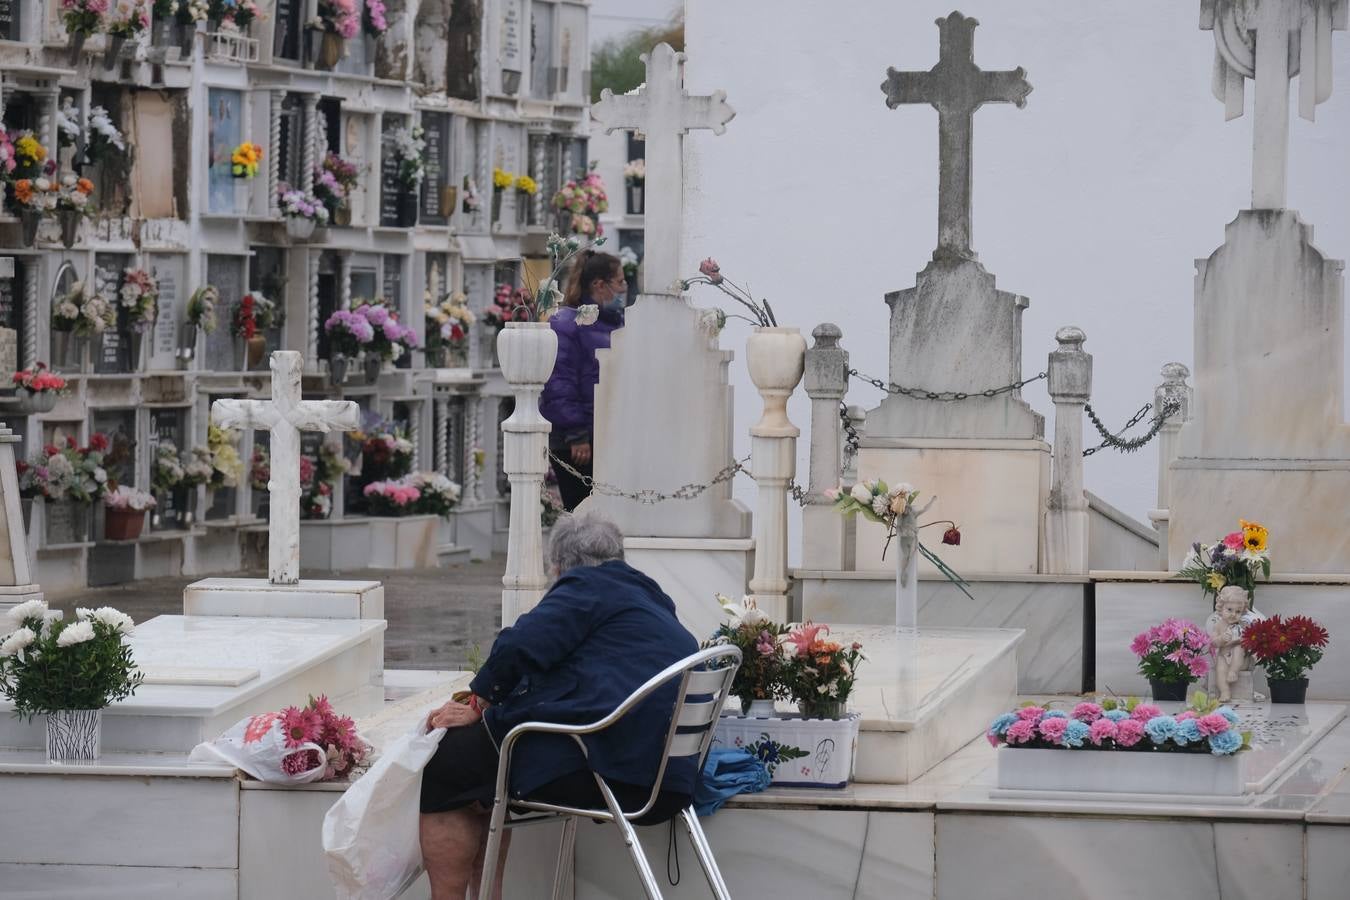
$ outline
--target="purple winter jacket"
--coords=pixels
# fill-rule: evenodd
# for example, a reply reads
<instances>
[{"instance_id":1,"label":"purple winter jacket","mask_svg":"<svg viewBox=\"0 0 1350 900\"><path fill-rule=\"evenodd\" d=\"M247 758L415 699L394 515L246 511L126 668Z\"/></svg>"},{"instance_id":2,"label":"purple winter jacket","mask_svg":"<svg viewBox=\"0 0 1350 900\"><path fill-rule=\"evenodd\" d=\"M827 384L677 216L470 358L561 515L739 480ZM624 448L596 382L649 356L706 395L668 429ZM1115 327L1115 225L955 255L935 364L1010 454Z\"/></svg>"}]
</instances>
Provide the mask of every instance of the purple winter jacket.
<instances>
[{"instance_id":1,"label":"purple winter jacket","mask_svg":"<svg viewBox=\"0 0 1350 900\"><path fill-rule=\"evenodd\" d=\"M602 306L598 320L587 327L576 323L576 308L561 308L549 321L557 337L558 349L554 370L541 395L540 406L543 415L553 426L550 443L556 446L590 442L594 420L594 390L599 378L599 366L595 351L610 346L613 331L623 326L623 312Z\"/></svg>"}]
</instances>

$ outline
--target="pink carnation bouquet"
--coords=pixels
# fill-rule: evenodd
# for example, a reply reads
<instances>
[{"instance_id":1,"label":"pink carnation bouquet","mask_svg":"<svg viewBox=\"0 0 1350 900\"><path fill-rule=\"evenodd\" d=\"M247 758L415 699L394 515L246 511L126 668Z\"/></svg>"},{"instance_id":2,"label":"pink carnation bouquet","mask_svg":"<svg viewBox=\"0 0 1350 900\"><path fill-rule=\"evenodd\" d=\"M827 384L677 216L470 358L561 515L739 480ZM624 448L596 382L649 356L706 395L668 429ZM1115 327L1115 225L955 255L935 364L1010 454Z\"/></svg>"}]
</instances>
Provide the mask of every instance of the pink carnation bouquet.
<instances>
[{"instance_id":1,"label":"pink carnation bouquet","mask_svg":"<svg viewBox=\"0 0 1350 900\"><path fill-rule=\"evenodd\" d=\"M289 707L281 711L280 718L286 748L300 748L282 758L281 768L287 775L297 776L323 768L323 775L315 780L328 781L350 776L353 770L365 762L372 748L357 734L353 720L349 716L338 715L324 695L310 698L305 707ZM311 747L305 748L305 744L315 744L325 749L322 754Z\"/></svg>"},{"instance_id":2,"label":"pink carnation bouquet","mask_svg":"<svg viewBox=\"0 0 1350 900\"><path fill-rule=\"evenodd\" d=\"M400 516L412 514L421 495L421 490L406 479L376 481L366 485L363 490L363 495L366 499L370 513L379 516Z\"/></svg>"}]
</instances>

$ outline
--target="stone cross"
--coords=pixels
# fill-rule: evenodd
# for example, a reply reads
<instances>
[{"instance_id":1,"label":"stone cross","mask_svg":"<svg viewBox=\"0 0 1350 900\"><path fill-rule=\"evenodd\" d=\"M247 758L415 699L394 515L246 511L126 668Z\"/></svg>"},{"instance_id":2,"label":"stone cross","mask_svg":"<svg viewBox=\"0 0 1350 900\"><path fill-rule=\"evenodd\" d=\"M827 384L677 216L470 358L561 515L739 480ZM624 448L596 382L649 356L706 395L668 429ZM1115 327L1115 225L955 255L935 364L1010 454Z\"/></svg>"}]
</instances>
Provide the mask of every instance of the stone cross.
<instances>
[{"instance_id":1,"label":"stone cross","mask_svg":"<svg viewBox=\"0 0 1350 900\"><path fill-rule=\"evenodd\" d=\"M294 351L276 351L271 356L272 400L223 399L213 402L211 418L214 424L224 428L247 428L270 431L271 466L268 487L270 499L269 528L269 583L276 585L291 585L299 582L300 450L300 431L351 431L359 426L359 406L353 401L305 401L301 399L302 355Z\"/></svg>"},{"instance_id":2,"label":"stone cross","mask_svg":"<svg viewBox=\"0 0 1350 900\"><path fill-rule=\"evenodd\" d=\"M646 84L635 93L616 97L607 88L590 111L593 119L609 133L619 129L633 129L645 136L647 175L645 190L645 231L644 284L654 291L669 291L679 278L680 242L684 201L683 156L683 135L693 129L709 129L720 135L735 114L722 90L706 96L688 96L683 87L682 64L686 57L663 42L642 58L646 65Z\"/></svg>"},{"instance_id":3,"label":"stone cross","mask_svg":"<svg viewBox=\"0 0 1350 900\"><path fill-rule=\"evenodd\" d=\"M1329 98L1332 88L1331 32L1347 28L1348 0L1201 0L1201 29L1213 31L1216 47L1213 92L1225 104L1227 120L1243 115L1245 78L1255 81L1252 208L1257 209L1281 209L1286 205L1287 155L1289 128L1289 81L1296 75L1300 76L1299 111L1303 119L1314 120L1315 106Z\"/></svg>"},{"instance_id":4,"label":"stone cross","mask_svg":"<svg viewBox=\"0 0 1350 900\"><path fill-rule=\"evenodd\" d=\"M984 72L973 61L973 33L978 21L956 12L935 21L940 30L940 58L936 66L928 72L904 72L888 67L887 80L881 85L889 109L905 103L930 103L939 113L939 156L938 245L933 258L976 258L971 248L971 210L973 113L987 102L1011 102L1022 108L1031 89L1022 67L1010 71Z\"/></svg>"}]
</instances>

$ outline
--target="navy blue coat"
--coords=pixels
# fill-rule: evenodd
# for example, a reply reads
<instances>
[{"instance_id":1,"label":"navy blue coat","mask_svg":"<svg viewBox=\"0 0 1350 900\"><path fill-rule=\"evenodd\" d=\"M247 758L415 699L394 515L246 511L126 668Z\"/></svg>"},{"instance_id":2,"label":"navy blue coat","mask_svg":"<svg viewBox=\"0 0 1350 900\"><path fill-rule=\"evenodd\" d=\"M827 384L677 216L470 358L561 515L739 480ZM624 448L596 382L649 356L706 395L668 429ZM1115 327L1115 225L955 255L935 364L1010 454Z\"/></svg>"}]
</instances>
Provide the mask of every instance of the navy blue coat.
<instances>
[{"instance_id":1,"label":"navy blue coat","mask_svg":"<svg viewBox=\"0 0 1350 900\"><path fill-rule=\"evenodd\" d=\"M594 417L594 391L599 379L599 364L595 351L611 346L612 333L623 325L623 312L612 310L602 305L599 319L587 327L576 323L576 308L561 308L550 318L549 323L557 336L557 355L554 369L541 395L540 404L541 413L552 424L551 445L555 447L591 442Z\"/></svg>"},{"instance_id":2,"label":"navy blue coat","mask_svg":"<svg viewBox=\"0 0 1350 900\"><path fill-rule=\"evenodd\" d=\"M677 620L674 603L651 578L616 559L598 566L573 568L558 579L537 607L500 632L487 659L469 687L492 704L483 717L497 745L514 726L529 721L582 724L602 719L654 674L697 651L697 641ZM653 785L676 696L678 678L650 696L603 734L585 738L591 769L610 780L641 786ZM587 761L572 737L534 734L521 739L513 750L511 791L519 797L561 777L587 768ZM662 789L692 795L696 773L692 760L668 767Z\"/></svg>"}]
</instances>

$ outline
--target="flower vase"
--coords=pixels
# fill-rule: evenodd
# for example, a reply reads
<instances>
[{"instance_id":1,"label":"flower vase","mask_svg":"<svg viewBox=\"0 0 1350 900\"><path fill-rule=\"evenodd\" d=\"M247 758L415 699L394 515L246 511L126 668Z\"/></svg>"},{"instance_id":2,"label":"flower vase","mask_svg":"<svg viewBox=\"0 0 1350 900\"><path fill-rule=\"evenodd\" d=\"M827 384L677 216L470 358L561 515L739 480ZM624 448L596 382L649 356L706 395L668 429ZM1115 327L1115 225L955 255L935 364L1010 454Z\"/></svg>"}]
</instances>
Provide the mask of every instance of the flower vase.
<instances>
[{"instance_id":1,"label":"flower vase","mask_svg":"<svg viewBox=\"0 0 1350 900\"><path fill-rule=\"evenodd\" d=\"M896 597L895 618L897 630L917 633L918 580L917 573L918 551L918 538L917 517L912 510L908 510L897 520L896 545Z\"/></svg>"},{"instance_id":2,"label":"flower vase","mask_svg":"<svg viewBox=\"0 0 1350 900\"><path fill-rule=\"evenodd\" d=\"M1156 701L1170 701L1185 702L1190 682L1183 681L1166 682L1150 679L1150 683L1152 699Z\"/></svg>"},{"instance_id":3,"label":"flower vase","mask_svg":"<svg viewBox=\"0 0 1350 900\"><path fill-rule=\"evenodd\" d=\"M69 53L69 64L73 67L77 67L81 60L81 56L87 38L86 34L79 32L70 35L68 47Z\"/></svg>"},{"instance_id":4,"label":"flower vase","mask_svg":"<svg viewBox=\"0 0 1350 900\"><path fill-rule=\"evenodd\" d=\"M38 211L25 208L18 213L21 225L21 235L24 246L30 248L35 245L42 216Z\"/></svg>"},{"instance_id":5,"label":"flower vase","mask_svg":"<svg viewBox=\"0 0 1350 900\"><path fill-rule=\"evenodd\" d=\"M337 33L330 31L323 31L320 36L318 48L315 57L315 66L320 69L331 71L337 65L343 54L345 43L344 39Z\"/></svg>"},{"instance_id":6,"label":"flower vase","mask_svg":"<svg viewBox=\"0 0 1350 900\"><path fill-rule=\"evenodd\" d=\"M522 230L526 228L528 221L528 215L531 199L530 195L522 192L517 192L515 196L517 227Z\"/></svg>"},{"instance_id":7,"label":"flower vase","mask_svg":"<svg viewBox=\"0 0 1350 900\"><path fill-rule=\"evenodd\" d=\"M773 718L776 714L775 703L774 699L754 699L750 697L741 697L740 701L741 715L755 718Z\"/></svg>"},{"instance_id":8,"label":"flower vase","mask_svg":"<svg viewBox=\"0 0 1350 900\"><path fill-rule=\"evenodd\" d=\"M452 216L457 207L458 187L451 185L441 187L440 192L438 214L443 218L448 218Z\"/></svg>"},{"instance_id":9,"label":"flower vase","mask_svg":"<svg viewBox=\"0 0 1350 900\"><path fill-rule=\"evenodd\" d=\"M77 240L79 228L83 215L82 211L71 209L58 209L57 216L60 224L61 242L63 246L68 249L74 246Z\"/></svg>"},{"instance_id":10,"label":"flower vase","mask_svg":"<svg viewBox=\"0 0 1350 900\"><path fill-rule=\"evenodd\" d=\"M1309 682L1307 677L1295 679L1278 679L1268 678L1268 684L1270 696L1270 702L1286 704L1304 704L1306 700L1306 694Z\"/></svg>"},{"instance_id":11,"label":"flower vase","mask_svg":"<svg viewBox=\"0 0 1350 900\"><path fill-rule=\"evenodd\" d=\"M190 58L193 52L196 35L196 27L195 23L179 23L179 43L180 59L185 59Z\"/></svg>"},{"instance_id":12,"label":"flower vase","mask_svg":"<svg viewBox=\"0 0 1350 900\"><path fill-rule=\"evenodd\" d=\"M195 355L198 328L195 323L187 322L180 327L179 342L175 352L176 361L180 370L189 368Z\"/></svg>"},{"instance_id":13,"label":"flower vase","mask_svg":"<svg viewBox=\"0 0 1350 900\"><path fill-rule=\"evenodd\" d=\"M341 227L347 227L351 225L352 217L351 207L345 202L336 205L331 212L331 220L334 225Z\"/></svg>"},{"instance_id":14,"label":"flower vase","mask_svg":"<svg viewBox=\"0 0 1350 900\"><path fill-rule=\"evenodd\" d=\"M396 227L410 228L416 226L418 219L418 201L419 195L416 191L406 190L398 194L396 206L397 210Z\"/></svg>"},{"instance_id":15,"label":"flower vase","mask_svg":"<svg viewBox=\"0 0 1350 900\"><path fill-rule=\"evenodd\" d=\"M234 212L241 216L247 215L249 211L252 191L252 182L250 178L236 177L233 184L234 204Z\"/></svg>"},{"instance_id":16,"label":"flower vase","mask_svg":"<svg viewBox=\"0 0 1350 900\"><path fill-rule=\"evenodd\" d=\"M631 215L644 215L644 184L633 184L628 186L628 213Z\"/></svg>"},{"instance_id":17,"label":"flower vase","mask_svg":"<svg viewBox=\"0 0 1350 900\"><path fill-rule=\"evenodd\" d=\"M46 391L34 392L20 386L16 391L16 397L18 401L18 411L22 414L44 413L49 412L55 407L57 399L56 391Z\"/></svg>"},{"instance_id":18,"label":"flower vase","mask_svg":"<svg viewBox=\"0 0 1350 900\"><path fill-rule=\"evenodd\" d=\"M135 540L140 537L143 528L145 517L145 510L121 509L110 508L105 508L105 539L111 541L122 541Z\"/></svg>"},{"instance_id":19,"label":"flower vase","mask_svg":"<svg viewBox=\"0 0 1350 900\"><path fill-rule=\"evenodd\" d=\"M259 333L246 340L246 371L257 369L266 357L267 345L267 338Z\"/></svg>"},{"instance_id":20,"label":"flower vase","mask_svg":"<svg viewBox=\"0 0 1350 900\"><path fill-rule=\"evenodd\" d=\"M349 361L345 355L335 353L330 356L329 363L329 380L332 385L336 387L341 386L345 383Z\"/></svg>"},{"instance_id":21,"label":"flower vase","mask_svg":"<svg viewBox=\"0 0 1350 900\"><path fill-rule=\"evenodd\" d=\"M50 711L47 715L46 742L48 762L83 761L99 759L101 744L101 709L70 709Z\"/></svg>"},{"instance_id":22,"label":"flower vase","mask_svg":"<svg viewBox=\"0 0 1350 900\"><path fill-rule=\"evenodd\" d=\"M127 40L126 35L108 35L103 61L103 69L108 72L114 69L120 57Z\"/></svg>"},{"instance_id":23,"label":"flower vase","mask_svg":"<svg viewBox=\"0 0 1350 900\"><path fill-rule=\"evenodd\" d=\"M306 241L313 235L316 225L316 220L299 216L287 216L285 220L287 235L295 241Z\"/></svg>"},{"instance_id":24,"label":"flower vase","mask_svg":"<svg viewBox=\"0 0 1350 900\"><path fill-rule=\"evenodd\" d=\"M32 509L35 498L27 497L21 497L21 509L25 534L31 533Z\"/></svg>"},{"instance_id":25,"label":"flower vase","mask_svg":"<svg viewBox=\"0 0 1350 900\"><path fill-rule=\"evenodd\" d=\"M501 214L504 190L494 190L492 198L491 216L494 223L501 221Z\"/></svg>"},{"instance_id":26,"label":"flower vase","mask_svg":"<svg viewBox=\"0 0 1350 900\"><path fill-rule=\"evenodd\" d=\"M375 355L367 355L362 362L365 380L367 384L375 384L380 376L384 361L382 357Z\"/></svg>"},{"instance_id":27,"label":"flower vase","mask_svg":"<svg viewBox=\"0 0 1350 900\"><path fill-rule=\"evenodd\" d=\"M838 720L847 715L847 702L842 700L829 700L831 701L812 702L808 703L804 701L798 703L799 712L803 718L812 719L827 719Z\"/></svg>"}]
</instances>

